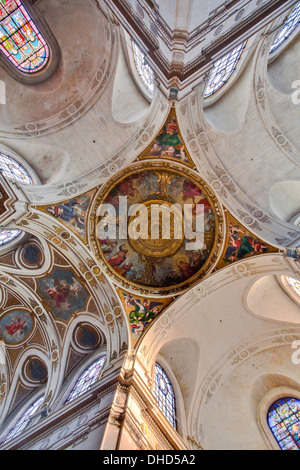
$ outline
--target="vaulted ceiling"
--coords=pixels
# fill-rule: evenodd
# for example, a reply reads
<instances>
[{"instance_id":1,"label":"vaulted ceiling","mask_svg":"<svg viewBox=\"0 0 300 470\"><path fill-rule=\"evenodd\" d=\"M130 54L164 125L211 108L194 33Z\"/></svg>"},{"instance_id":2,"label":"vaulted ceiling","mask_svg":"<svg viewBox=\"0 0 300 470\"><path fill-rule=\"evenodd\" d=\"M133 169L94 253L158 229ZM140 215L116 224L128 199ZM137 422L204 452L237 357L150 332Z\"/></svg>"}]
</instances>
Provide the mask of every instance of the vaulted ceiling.
<instances>
[{"instance_id":1,"label":"vaulted ceiling","mask_svg":"<svg viewBox=\"0 0 300 470\"><path fill-rule=\"evenodd\" d=\"M269 384L278 383L287 386L298 380L298 373L289 361L290 344L299 338L299 301L284 282L285 276L300 277L300 264L291 257L300 246L300 227L290 220L300 212L299 191L300 166L299 107L293 104L291 83L299 78L299 35L271 59L269 52L271 43L296 1L255 1L145 0L137 1L113 0L58 2L54 0L30 2L46 20L59 44L61 56L58 68L51 77L39 84L20 83L0 67L0 78L6 85L6 105L0 106L0 151L29 166L36 183L25 187L8 181L0 174L1 192L5 200L0 217L1 228L23 230L21 242L0 251L0 332L5 344L7 363L0 380L0 425L17 417L27 398L44 391L49 409L60 408L80 365L105 350L111 366L129 352L150 378L157 357L169 369L181 392L181 435L209 448L215 448L220 440L225 447L262 447L257 428L252 428L250 441L245 428L240 444L235 442L234 419L226 412L229 431L221 438L214 426L213 409L222 409L222 400L230 400L233 387L240 409L245 408L245 422L249 421ZM97 238L98 207L117 195L128 195L133 203L158 200L196 203L205 200L211 240L200 264L195 265L179 245L165 246L172 267L164 278L166 266L157 255L154 260L149 246L138 247L128 240L127 265L112 262L110 256L120 257L120 239L112 247ZM208 75L216 60L245 40L249 41L234 78L218 93L205 101L203 95ZM142 87L131 57L130 37L137 41L155 74L155 93L151 97ZM146 300L153 315L151 322L139 330L132 303ZM163 147L169 125L176 130L177 141ZM20 319L27 325L15 336L8 324ZM177 148L171 156L165 151L170 147ZM58 286L65 291L58 295Z\"/></svg>"}]
</instances>

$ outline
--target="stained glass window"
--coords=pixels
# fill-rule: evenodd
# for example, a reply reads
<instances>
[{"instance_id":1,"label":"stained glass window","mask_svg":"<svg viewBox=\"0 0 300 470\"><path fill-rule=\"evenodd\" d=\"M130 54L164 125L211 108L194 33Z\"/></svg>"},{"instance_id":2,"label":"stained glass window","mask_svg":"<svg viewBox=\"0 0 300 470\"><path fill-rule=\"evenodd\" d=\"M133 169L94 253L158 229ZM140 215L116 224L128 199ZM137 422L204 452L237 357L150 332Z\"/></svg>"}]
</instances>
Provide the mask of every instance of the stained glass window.
<instances>
[{"instance_id":1,"label":"stained glass window","mask_svg":"<svg viewBox=\"0 0 300 470\"><path fill-rule=\"evenodd\" d=\"M216 62L213 69L210 74L208 84L204 96L205 98L213 94L223 86L229 79L233 73L236 68L237 64L241 57L246 45L246 42L243 43L227 54Z\"/></svg>"},{"instance_id":2,"label":"stained glass window","mask_svg":"<svg viewBox=\"0 0 300 470\"><path fill-rule=\"evenodd\" d=\"M0 170L5 178L13 179L18 182L29 185L33 183L31 178L25 169L17 162L13 159L1 153L0 154Z\"/></svg>"},{"instance_id":3,"label":"stained glass window","mask_svg":"<svg viewBox=\"0 0 300 470\"><path fill-rule=\"evenodd\" d=\"M49 47L47 43L29 14L20 0L0 0L0 48L2 52L15 67L21 72L29 74L37 72L44 68L48 62L50 55Z\"/></svg>"},{"instance_id":4,"label":"stained glass window","mask_svg":"<svg viewBox=\"0 0 300 470\"><path fill-rule=\"evenodd\" d=\"M270 52L271 54L276 49L289 37L292 32L296 29L300 22L300 2L298 2L287 19L284 25L280 31L275 38L275 39L271 47Z\"/></svg>"},{"instance_id":5,"label":"stained glass window","mask_svg":"<svg viewBox=\"0 0 300 470\"><path fill-rule=\"evenodd\" d=\"M268 424L277 442L282 450L300 450L300 400L293 398L282 398L274 403L271 407L268 413Z\"/></svg>"},{"instance_id":6,"label":"stained glass window","mask_svg":"<svg viewBox=\"0 0 300 470\"><path fill-rule=\"evenodd\" d=\"M68 403L72 401L90 389L92 385L98 381L106 360L106 356L103 356L95 362L84 372L76 383L66 403Z\"/></svg>"},{"instance_id":7,"label":"stained glass window","mask_svg":"<svg viewBox=\"0 0 300 470\"><path fill-rule=\"evenodd\" d=\"M14 426L3 440L2 440L0 445L2 445L6 442L14 438L20 434L27 426L29 423L31 418L36 412L42 403L44 399L44 396L41 396L35 403L31 405L18 421L15 426Z\"/></svg>"},{"instance_id":8,"label":"stained glass window","mask_svg":"<svg viewBox=\"0 0 300 470\"><path fill-rule=\"evenodd\" d=\"M155 371L154 392L155 398L156 396L158 406L174 428L176 429L176 418L175 397L172 385L171 384L167 375L160 365L155 364Z\"/></svg>"},{"instance_id":9,"label":"stained glass window","mask_svg":"<svg viewBox=\"0 0 300 470\"><path fill-rule=\"evenodd\" d=\"M145 56L140 49L132 39L131 44L132 42L132 47L135 64L139 75L143 83L149 92L152 94L154 93L154 74L150 66L146 63L145 58Z\"/></svg>"},{"instance_id":10,"label":"stained glass window","mask_svg":"<svg viewBox=\"0 0 300 470\"><path fill-rule=\"evenodd\" d=\"M300 296L300 281L293 278L287 277L287 281L291 288Z\"/></svg>"},{"instance_id":11,"label":"stained glass window","mask_svg":"<svg viewBox=\"0 0 300 470\"><path fill-rule=\"evenodd\" d=\"M0 231L0 246L2 246L12 241L18 237L23 232L16 230L9 230L5 231Z\"/></svg>"}]
</instances>

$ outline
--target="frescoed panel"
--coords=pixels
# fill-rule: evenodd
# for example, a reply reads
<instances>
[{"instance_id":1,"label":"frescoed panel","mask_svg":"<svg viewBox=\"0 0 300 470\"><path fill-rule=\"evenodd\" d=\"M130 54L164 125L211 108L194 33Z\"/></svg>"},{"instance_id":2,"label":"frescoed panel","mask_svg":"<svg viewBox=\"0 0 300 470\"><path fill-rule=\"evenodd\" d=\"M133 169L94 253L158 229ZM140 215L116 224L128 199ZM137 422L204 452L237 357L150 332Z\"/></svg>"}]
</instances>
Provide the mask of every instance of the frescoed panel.
<instances>
[{"instance_id":1,"label":"frescoed panel","mask_svg":"<svg viewBox=\"0 0 300 470\"><path fill-rule=\"evenodd\" d=\"M71 315L81 310L84 310L89 296L87 291L81 284L72 270L56 268L51 274L44 278L38 280L38 286L39 294L46 300L56 317L67 322Z\"/></svg>"},{"instance_id":2,"label":"frescoed panel","mask_svg":"<svg viewBox=\"0 0 300 470\"><path fill-rule=\"evenodd\" d=\"M73 199L56 205L52 205L45 207L39 207L39 209L46 213L51 215L60 221L77 235L86 243L86 235L87 237L86 226L87 220L90 203L95 191L91 191Z\"/></svg>"},{"instance_id":3,"label":"frescoed panel","mask_svg":"<svg viewBox=\"0 0 300 470\"><path fill-rule=\"evenodd\" d=\"M109 220L117 227L116 234L100 232L99 228L105 218L100 216L95 219L96 225L94 229L97 236L97 243L110 273L137 286L142 286L151 289L160 289L154 293L159 294L167 292L174 293L181 290L196 279L211 261L216 239L219 235L218 224L219 218L216 214L218 204L210 190L199 178L190 177L182 172L181 168L169 168L168 162L165 169L157 160L151 164L138 164L139 171L131 172L120 180L111 188L103 199L103 203L114 209L116 215ZM187 206L190 210L193 223L203 215L203 242L191 246L187 233L186 214ZM131 209L135 210L136 205L141 205L141 211L143 215L143 222L139 223L136 216L129 216ZM138 238L132 236L129 229L136 223L141 226ZM162 216L156 224L153 216L153 210L158 207L162 210ZM126 239L120 237L120 227L126 219L127 228ZM127 201L127 213L123 216L123 207L120 207L120 197ZM158 237L153 236L153 228L157 227ZM170 233L165 236L164 232L165 227ZM99 204L99 213L101 213L101 204Z\"/></svg>"},{"instance_id":4,"label":"frescoed panel","mask_svg":"<svg viewBox=\"0 0 300 470\"><path fill-rule=\"evenodd\" d=\"M193 163L189 157L180 132L175 111L176 110L172 109L168 118L162 130L151 145L147 149L141 156L140 159L149 158L168 159L186 164L190 166L194 166Z\"/></svg>"},{"instance_id":5,"label":"frescoed panel","mask_svg":"<svg viewBox=\"0 0 300 470\"><path fill-rule=\"evenodd\" d=\"M227 237L226 246L221 259L217 267L219 269L225 266L244 259L251 256L267 253L278 252L278 250L255 236L234 218L231 214L227 213L226 217L227 221Z\"/></svg>"},{"instance_id":6,"label":"frescoed panel","mask_svg":"<svg viewBox=\"0 0 300 470\"><path fill-rule=\"evenodd\" d=\"M5 343L13 345L22 342L28 338L32 331L34 324L33 318L29 313L24 310L15 310L10 312L3 315L0 320L0 337Z\"/></svg>"},{"instance_id":7,"label":"frescoed panel","mask_svg":"<svg viewBox=\"0 0 300 470\"><path fill-rule=\"evenodd\" d=\"M129 323L132 337L134 345L138 340L142 334L158 315L160 315L167 306L170 305L173 300L172 298L164 299L151 299L134 295L122 290L118 289L118 293L120 297L126 313Z\"/></svg>"}]
</instances>

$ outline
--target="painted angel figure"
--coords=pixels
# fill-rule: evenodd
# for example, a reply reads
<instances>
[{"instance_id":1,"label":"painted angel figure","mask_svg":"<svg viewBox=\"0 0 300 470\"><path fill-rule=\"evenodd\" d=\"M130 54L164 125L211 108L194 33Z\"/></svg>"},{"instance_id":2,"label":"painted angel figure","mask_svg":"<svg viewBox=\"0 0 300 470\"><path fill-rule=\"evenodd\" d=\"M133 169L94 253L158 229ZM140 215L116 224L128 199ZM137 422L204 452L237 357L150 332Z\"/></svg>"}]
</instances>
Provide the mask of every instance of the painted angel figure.
<instances>
[{"instance_id":1,"label":"painted angel figure","mask_svg":"<svg viewBox=\"0 0 300 470\"><path fill-rule=\"evenodd\" d=\"M160 313L163 303L155 301L150 301L146 299L141 300L132 298L129 304L135 307L129 314L130 323L135 323L140 324L141 322L145 326L154 319L157 314Z\"/></svg>"},{"instance_id":2,"label":"painted angel figure","mask_svg":"<svg viewBox=\"0 0 300 470\"><path fill-rule=\"evenodd\" d=\"M10 337L12 337L16 334L20 335L27 332L28 328L28 325L23 315L12 315L11 319L9 324L5 324L4 327L7 333Z\"/></svg>"}]
</instances>

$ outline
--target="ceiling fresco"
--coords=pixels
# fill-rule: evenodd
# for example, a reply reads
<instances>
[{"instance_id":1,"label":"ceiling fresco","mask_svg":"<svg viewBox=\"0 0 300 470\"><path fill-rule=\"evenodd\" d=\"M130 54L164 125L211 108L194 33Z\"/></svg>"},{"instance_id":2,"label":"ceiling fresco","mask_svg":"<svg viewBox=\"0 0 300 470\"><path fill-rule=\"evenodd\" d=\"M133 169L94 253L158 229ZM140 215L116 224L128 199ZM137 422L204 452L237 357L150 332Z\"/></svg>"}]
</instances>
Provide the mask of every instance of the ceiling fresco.
<instances>
[{"instance_id":1,"label":"ceiling fresco","mask_svg":"<svg viewBox=\"0 0 300 470\"><path fill-rule=\"evenodd\" d=\"M10 394L10 411L39 387L48 387L49 400L55 393L55 381L60 373L65 379L82 360L98 348L111 346L110 359L117 358L120 351L126 352L129 347L136 348L145 334L162 313L184 292L216 271L250 257L278 251L257 237L232 216L220 203L208 184L198 174L180 132L174 108L172 108L164 126L145 151L126 169L115 175L102 186L57 204L33 207L19 225L32 234L24 237L19 245L0 256L1 272L0 339L4 344L7 357L8 371L0 376L0 406L5 403L5 397ZM204 236L200 246L188 245L194 239L186 230L188 222L185 216L186 205L190 208L193 222L189 228L194 233L197 215L202 222ZM103 221L111 221L116 230L115 234L98 232ZM153 207L161 209L153 224ZM17 369L19 377L11 384ZM152 228L158 236L152 239ZM24 353L29 350L29 357L24 358ZM165 231L168 221L170 230Z\"/></svg>"},{"instance_id":2,"label":"ceiling fresco","mask_svg":"<svg viewBox=\"0 0 300 470\"><path fill-rule=\"evenodd\" d=\"M91 201L96 191L94 190L75 198L61 203L57 205L39 206L38 209L51 215L61 222L64 225L73 231L83 242L87 243L87 228L88 212Z\"/></svg>"},{"instance_id":3,"label":"ceiling fresco","mask_svg":"<svg viewBox=\"0 0 300 470\"><path fill-rule=\"evenodd\" d=\"M49 377L53 379L53 371L59 370L58 361L62 361L61 348L67 344L67 352L64 361L63 371L65 377L83 360L97 348L102 347L106 344L106 337L102 331L103 321L103 311L84 278L62 253L48 244L41 244L37 238L32 236L14 250L2 256L0 260L2 268L7 270L7 276L1 275L2 285L0 291L0 340L6 354L7 374L0 373L0 405L4 404L4 399L8 392L12 395L10 409L12 410L39 387L47 386ZM55 334L55 340L51 339L51 332ZM14 380L14 388L9 388ZM40 359L41 355L45 358L45 362ZM86 319L79 322L78 317ZM18 291L23 289L23 296ZM54 369L51 372L51 362Z\"/></svg>"},{"instance_id":4,"label":"ceiling fresco","mask_svg":"<svg viewBox=\"0 0 300 470\"><path fill-rule=\"evenodd\" d=\"M96 216L91 231L95 235L93 239L99 259L107 273L124 288L135 288L137 293L147 292L151 294L172 294L181 292L201 277L213 263L215 253L221 246L223 224L220 206L208 186L190 170L178 167L173 163L162 163L155 160L150 163L144 162L136 164L128 170L122 172L122 176L115 179L105 192L101 191L95 201L93 212ZM200 249L190 249L186 235L186 220L183 213L188 204L195 215L200 204L204 209L204 243ZM115 208L117 232L115 237L98 237L97 230L103 219L101 214L102 205ZM165 236L163 232L163 221L166 221L171 210L170 232ZM127 198L127 214L123 215L122 209L119 205L120 197ZM157 206L163 206L161 222L152 214ZM125 239L120 237L121 223L125 223L128 234ZM138 238L130 229L135 222L137 224ZM157 225L157 240L153 236L153 224Z\"/></svg>"},{"instance_id":5,"label":"ceiling fresco","mask_svg":"<svg viewBox=\"0 0 300 470\"><path fill-rule=\"evenodd\" d=\"M175 110L172 107L167 120L162 129L158 134L155 139L139 157L138 160L147 159L158 159L169 160L182 163L194 168L194 164L188 152L181 134Z\"/></svg>"},{"instance_id":6,"label":"ceiling fresco","mask_svg":"<svg viewBox=\"0 0 300 470\"><path fill-rule=\"evenodd\" d=\"M3 341L8 344L17 344L22 342L27 339L30 335L33 329L34 325L34 320L31 314L23 310L14 310L8 313L1 317L0 322L0 335Z\"/></svg>"},{"instance_id":7,"label":"ceiling fresco","mask_svg":"<svg viewBox=\"0 0 300 470\"><path fill-rule=\"evenodd\" d=\"M246 228L226 210L226 223L227 231L226 229L225 247L218 263L216 267L216 270L228 265L253 256L267 253L278 252L278 249L268 244L259 238Z\"/></svg>"},{"instance_id":8,"label":"ceiling fresco","mask_svg":"<svg viewBox=\"0 0 300 470\"><path fill-rule=\"evenodd\" d=\"M132 346L136 347L139 340L143 334L157 317L173 302L173 298L151 299L147 297L142 297L134 295L120 289L116 289L119 295L126 314L127 320L129 325L132 342Z\"/></svg>"},{"instance_id":9,"label":"ceiling fresco","mask_svg":"<svg viewBox=\"0 0 300 470\"><path fill-rule=\"evenodd\" d=\"M38 279L38 293L48 304L55 316L55 317L65 321L68 321L71 316L81 310L85 310L85 308L89 295L85 288L80 283L76 275L72 270L68 269L55 268L54 271L42 279Z\"/></svg>"}]
</instances>

